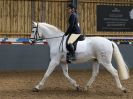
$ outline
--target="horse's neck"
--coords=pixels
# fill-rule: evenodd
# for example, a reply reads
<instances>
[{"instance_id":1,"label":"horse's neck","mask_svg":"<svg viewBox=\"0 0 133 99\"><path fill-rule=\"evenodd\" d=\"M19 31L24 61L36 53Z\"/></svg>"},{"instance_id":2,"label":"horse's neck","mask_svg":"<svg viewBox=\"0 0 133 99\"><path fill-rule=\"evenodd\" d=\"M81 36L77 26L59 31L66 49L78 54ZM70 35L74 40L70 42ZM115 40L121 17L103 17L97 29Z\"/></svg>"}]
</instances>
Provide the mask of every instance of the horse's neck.
<instances>
[{"instance_id":1,"label":"horse's neck","mask_svg":"<svg viewBox=\"0 0 133 99\"><path fill-rule=\"evenodd\" d=\"M60 43L62 39L63 33L60 32L60 31L56 31L59 33L54 32L50 33L51 34L46 36L48 37L45 37L49 39L46 39L48 43L51 49L53 47L59 46ZM48 33L49 33L49 32L48 31ZM55 34L56 34L56 35L55 36Z\"/></svg>"},{"instance_id":2,"label":"horse's neck","mask_svg":"<svg viewBox=\"0 0 133 99\"><path fill-rule=\"evenodd\" d=\"M51 47L49 48L53 48L57 46L57 48L60 44L62 38L60 37L61 38L57 38L47 39L48 45Z\"/></svg>"},{"instance_id":3,"label":"horse's neck","mask_svg":"<svg viewBox=\"0 0 133 99\"><path fill-rule=\"evenodd\" d=\"M44 24L41 26L43 26L42 30L43 28L44 37L49 39L46 39L51 49L53 47L59 46L60 43L62 38L60 37L63 36L64 33L59 30L55 27L48 24ZM46 33L46 34L45 35L45 33Z\"/></svg>"}]
</instances>

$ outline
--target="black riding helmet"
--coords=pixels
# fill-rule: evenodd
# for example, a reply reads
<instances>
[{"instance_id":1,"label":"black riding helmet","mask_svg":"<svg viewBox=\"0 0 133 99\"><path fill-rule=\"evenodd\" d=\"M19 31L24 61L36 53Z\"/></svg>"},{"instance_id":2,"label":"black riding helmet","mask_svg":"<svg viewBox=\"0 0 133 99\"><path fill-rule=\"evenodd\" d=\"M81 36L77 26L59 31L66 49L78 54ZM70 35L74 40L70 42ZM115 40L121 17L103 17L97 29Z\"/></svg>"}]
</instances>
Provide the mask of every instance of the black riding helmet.
<instances>
[{"instance_id":1,"label":"black riding helmet","mask_svg":"<svg viewBox=\"0 0 133 99\"><path fill-rule=\"evenodd\" d=\"M72 8L76 9L75 5L73 4L68 4L67 8L69 8L74 9Z\"/></svg>"}]
</instances>

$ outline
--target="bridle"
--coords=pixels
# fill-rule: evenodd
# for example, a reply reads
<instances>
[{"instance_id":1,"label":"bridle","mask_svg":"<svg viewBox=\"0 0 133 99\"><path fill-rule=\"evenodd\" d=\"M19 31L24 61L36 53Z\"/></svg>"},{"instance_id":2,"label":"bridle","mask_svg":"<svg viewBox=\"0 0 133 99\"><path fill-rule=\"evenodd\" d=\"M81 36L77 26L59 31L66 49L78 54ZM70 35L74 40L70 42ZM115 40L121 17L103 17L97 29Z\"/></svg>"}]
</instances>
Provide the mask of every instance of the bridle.
<instances>
[{"instance_id":1,"label":"bridle","mask_svg":"<svg viewBox=\"0 0 133 99\"><path fill-rule=\"evenodd\" d=\"M39 35L39 33L38 33L38 23L37 23L37 26L32 27L36 29L35 34L33 38L30 38L32 41L39 41L39 40L43 40L44 38L41 38L41 36ZM34 31L31 31L34 32ZM39 36L37 37L37 36ZM39 38L38 38L39 37Z\"/></svg>"},{"instance_id":2,"label":"bridle","mask_svg":"<svg viewBox=\"0 0 133 99\"><path fill-rule=\"evenodd\" d=\"M38 41L46 39L50 39L61 38L62 36L62 39L60 43L59 50L62 46L62 53L63 51L63 45L64 37L65 35L55 37L43 38L39 35L38 28L38 24L37 22L37 26L32 27L36 29L35 33L34 38L30 38L30 39L33 45L35 42L36 41ZM37 38L38 35L39 38ZM33 30L32 32L34 32Z\"/></svg>"}]
</instances>

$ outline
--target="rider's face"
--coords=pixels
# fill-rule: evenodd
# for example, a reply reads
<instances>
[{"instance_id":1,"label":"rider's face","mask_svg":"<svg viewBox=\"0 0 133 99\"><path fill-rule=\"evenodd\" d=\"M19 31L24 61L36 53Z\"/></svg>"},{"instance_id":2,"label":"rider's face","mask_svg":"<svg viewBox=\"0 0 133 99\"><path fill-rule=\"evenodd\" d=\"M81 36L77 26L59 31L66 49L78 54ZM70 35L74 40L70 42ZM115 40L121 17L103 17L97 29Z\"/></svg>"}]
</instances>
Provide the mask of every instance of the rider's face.
<instances>
[{"instance_id":1,"label":"rider's face","mask_svg":"<svg viewBox=\"0 0 133 99\"><path fill-rule=\"evenodd\" d=\"M72 12L72 9L68 7L67 9L69 14Z\"/></svg>"}]
</instances>

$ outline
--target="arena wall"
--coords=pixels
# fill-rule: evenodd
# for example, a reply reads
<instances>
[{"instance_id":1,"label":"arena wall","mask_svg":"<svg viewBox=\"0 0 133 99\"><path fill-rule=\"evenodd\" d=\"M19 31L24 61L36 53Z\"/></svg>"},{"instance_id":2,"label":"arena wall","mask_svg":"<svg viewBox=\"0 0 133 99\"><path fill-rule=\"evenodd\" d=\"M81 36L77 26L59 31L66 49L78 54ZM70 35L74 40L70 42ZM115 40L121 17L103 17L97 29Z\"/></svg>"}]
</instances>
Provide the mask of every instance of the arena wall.
<instances>
[{"instance_id":1,"label":"arena wall","mask_svg":"<svg viewBox=\"0 0 133 99\"><path fill-rule=\"evenodd\" d=\"M97 29L97 20L98 20L96 16L97 16L97 5L109 5L124 6L122 7L127 6L132 6L133 2L132 0L78 0L78 9L80 20L80 24L82 32L83 33L89 36L98 36L96 35L102 36L106 36L104 37L108 36L109 38L109 36L113 37L111 36L116 37L126 37L133 36L133 32L104 32L106 31L98 32Z\"/></svg>"},{"instance_id":2,"label":"arena wall","mask_svg":"<svg viewBox=\"0 0 133 99\"><path fill-rule=\"evenodd\" d=\"M28 38L31 32L32 26L32 21L41 22L46 22L53 25L57 27L63 31L66 31L68 23L67 21L68 19L68 15L66 9L67 4L71 2L73 0L0 0L0 37L21 37ZM87 35L90 36L95 36L99 35L102 36L106 36L121 37L119 36L128 37L133 36L133 33L131 32L97 32L96 27L96 15L97 17L96 9L97 5L111 5L128 6L132 6L133 2L132 0L77 0L77 5L79 17L80 24L82 33Z\"/></svg>"},{"instance_id":3,"label":"arena wall","mask_svg":"<svg viewBox=\"0 0 133 99\"><path fill-rule=\"evenodd\" d=\"M50 62L49 49L48 45L16 45L0 45L0 71L26 71L39 70L43 70L47 69L49 62ZM119 45L120 50L129 68L133 68L133 60L132 62L133 57L132 53L133 49L133 47L132 45L128 45L122 44L123 45ZM69 67L71 69L80 69L87 70L91 69L91 63L85 63L81 64L70 64ZM117 67L114 61L113 59L113 64L116 68ZM100 68L102 68L101 66Z\"/></svg>"},{"instance_id":4,"label":"arena wall","mask_svg":"<svg viewBox=\"0 0 133 99\"><path fill-rule=\"evenodd\" d=\"M41 22L46 22L50 24L54 25L58 27L62 30L64 31L67 27L67 14L66 7L70 0L0 0L0 37L21 37L28 38L31 32L32 26L32 21Z\"/></svg>"},{"instance_id":5,"label":"arena wall","mask_svg":"<svg viewBox=\"0 0 133 99\"><path fill-rule=\"evenodd\" d=\"M32 25L32 21L41 22L46 22L55 26L64 31L67 29L68 24L67 19L68 21L68 15L66 9L67 4L71 2L73 0L0 0L0 38L5 38L3 39L12 38L29 38L29 37L31 33ZM46 46L42 45L33 45L35 46L29 45L0 45L0 71L7 70L41 70L47 68L48 64L50 60L49 55L49 48L46 44ZM116 37L133 37L133 32L98 32L96 29L96 18L97 14L96 13L96 9L97 5L109 5L128 6L132 6L133 4L133 0L77 0L77 5L79 17L80 24L82 33L88 36L95 36ZM131 69L133 65L133 63L132 59L133 59L132 53L133 49L132 43L132 39L130 39L131 45L122 44L120 45L119 46L126 61ZM78 65L71 65L70 68L75 68L73 69L79 68L81 69L88 68L87 64L80 64ZM130 43L128 39L125 39L126 43Z\"/></svg>"}]
</instances>

